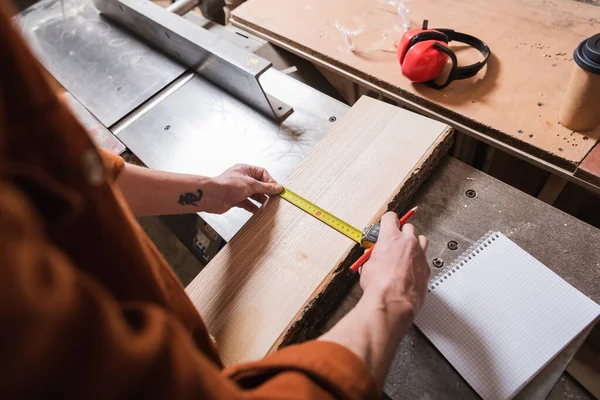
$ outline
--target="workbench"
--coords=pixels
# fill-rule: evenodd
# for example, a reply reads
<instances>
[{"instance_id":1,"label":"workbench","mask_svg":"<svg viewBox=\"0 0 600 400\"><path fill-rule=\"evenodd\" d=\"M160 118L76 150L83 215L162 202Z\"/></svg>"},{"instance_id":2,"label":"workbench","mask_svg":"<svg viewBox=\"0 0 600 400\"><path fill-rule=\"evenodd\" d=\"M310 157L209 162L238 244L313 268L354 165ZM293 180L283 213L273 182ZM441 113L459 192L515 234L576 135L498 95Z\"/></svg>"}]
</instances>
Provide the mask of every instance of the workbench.
<instances>
[{"instance_id":1,"label":"workbench","mask_svg":"<svg viewBox=\"0 0 600 400\"><path fill-rule=\"evenodd\" d=\"M266 70L261 79L264 90L294 109L293 113L281 123L268 117L109 22L87 1L65 0L65 19L58 0L44 0L39 4L30 8L20 17L20 24L27 39L44 65L70 93L65 95L74 110L89 128L94 128L96 142L117 153L126 147L150 168L213 176L239 161L266 167L277 180L284 181L350 107L274 69ZM596 302L600 302L600 263L597 250L600 246L600 231L447 156L412 201L421 207L413 221L419 230L430 238L429 261L436 258L448 264L488 230L499 230ZM473 398L477 396L419 331L411 328L400 346L386 386L386 393L394 398ZM563 371L585 338L585 332L566 349L520 394L529 398L561 397L567 394L580 398L590 397ZM249 218L249 213L237 209L220 216L201 214L202 218L223 238L230 239ZM321 329L329 327L355 304L360 295L360 289L356 283ZM229 31L241 47L257 49L255 44Z\"/></svg>"},{"instance_id":2,"label":"workbench","mask_svg":"<svg viewBox=\"0 0 600 400\"><path fill-rule=\"evenodd\" d=\"M473 78L454 82L444 90L438 91L421 84L412 84L402 75L394 51L374 51L367 53L353 53L345 44L334 24L354 16L366 27L386 17L387 12L377 11L376 1L364 0L301 1L297 0L249 0L232 13L232 23L317 65L345 95L350 104L362 93L371 91L406 108L446 123L461 133L467 135L595 192L600 192L597 181L587 179L589 175L573 173L600 137L600 127L590 132L573 132L558 124L558 110L573 67L572 52L583 39L597 33L600 22L600 7L571 0L524 0L467 2L456 0L438 0L408 1L411 28L419 28L424 19L428 19L430 28L449 28L481 38L491 47L491 56L485 69ZM459 64L467 65L480 60L481 56L477 51L449 43L458 54ZM368 16L363 12L371 7Z\"/></svg>"},{"instance_id":3,"label":"workbench","mask_svg":"<svg viewBox=\"0 0 600 400\"><path fill-rule=\"evenodd\" d=\"M599 230L448 156L419 190L410 205L419 205L419 211L411 221L420 233L430 238L427 257L430 262L435 258L447 266L489 230L499 230L572 285L595 301L600 302L600 234ZM437 399L475 399L479 397L432 345L416 328L412 327L405 336L397 352L385 388L386 394L395 399L414 399L418 398ZM555 382L574 350L579 347L583 337L579 337L518 395L517 399L547 398L564 398L568 395L576 399L593 398L568 375L564 373L558 386L548 383ZM330 328L357 303L362 293L357 281L346 297L336 306L330 318L316 330L316 335ZM432 276L440 270L432 266Z\"/></svg>"}]
</instances>

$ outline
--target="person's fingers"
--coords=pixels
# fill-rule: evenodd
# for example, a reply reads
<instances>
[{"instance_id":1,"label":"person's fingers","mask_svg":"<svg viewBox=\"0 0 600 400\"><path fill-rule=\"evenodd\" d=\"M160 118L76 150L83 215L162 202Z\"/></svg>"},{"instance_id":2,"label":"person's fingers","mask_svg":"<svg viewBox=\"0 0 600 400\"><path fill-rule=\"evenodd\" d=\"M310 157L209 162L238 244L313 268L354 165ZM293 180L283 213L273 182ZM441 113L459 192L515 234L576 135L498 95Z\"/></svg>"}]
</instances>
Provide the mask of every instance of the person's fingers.
<instances>
[{"instance_id":1,"label":"person's fingers","mask_svg":"<svg viewBox=\"0 0 600 400\"><path fill-rule=\"evenodd\" d=\"M427 285L431 274L431 271L427 263L424 264L425 275L424 279L425 283L425 287Z\"/></svg>"},{"instance_id":2,"label":"person's fingers","mask_svg":"<svg viewBox=\"0 0 600 400\"><path fill-rule=\"evenodd\" d=\"M254 166L246 166L248 171L248 175L257 180L261 182L275 184L279 185L266 169L260 167ZM280 188L283 189L283 187Z\"/></svg>"},{"instance_id":3,"label":"person's fingers","mask_svg":"<svg viewBox=\"0 0 600 400\"><path fill-rule=\"evenodd\" d=\"M279 194L283 190L282 186L276 183L267 183L256 180L251 187L254 193L254 194L271 195Z\"/></svg>"},{"instance_id":4,"label":"person's fingers","mask_svg":"<svg viewBox=\"0 0 600 400\"><path fill-rule=\"evenodd\" d=\"M262 168L259 168L260 172L260 174L258 178L260 181L268 183L277 183L271 176L267 170Z\"/></svg>"},{"instance_id":5,"label":"person's fingers","mask_svg":"<svg viewBox=\"0 0 600 400\"><path fill-rule=\"evenodd\" d=\"M257 180L262 181L263 181L263 176L266 171L263 168L251 165L244 165L247 175Z\"/></svg>"},{"instance_id":6,"label":"person's fingers","mask_svg":"<svg viewBox=\"0 0 600 400\"><path fill-rule=\"evenodd\" d=\"M277 182L272 182L274 183L269 183L273 189L273 190L274 193L271 194L278 194L282 192L284 189L283 185Z\"/></svg>"},{"instance_id":7,"label":"person's fingers","mask_svg":"<svg viewBox=\"0 0 600 400\"><path fill-rule=\"evenodd\" d=\"M269 198L265 195L261 194L255 194L251 196L252 199L261 204L265 204L263 203Z\"/></svg>"},{"instance_id":8,"label":"person's fingers","mask_svg":"<svg viewBox=\"0 0 600 400\"><path fill-rule=\"evenodd\" d=\"M258 211L259 207L250 201L251 200L246 199L236 204L236 207L242 208L252 213Z\"/></svg>"},{"instance_id":9,"label":"person's fingers","mask_svg":"<svg viewBox=\"0 0 600 400\"><path fill-rule=\"evenodd\" d=\"M380 231L379 235L384 237L388 237L398 232L398 217L395 213L390 211L384 214L381 219L380 226Z\"/></svg>"},{"instance_id":10,"label":"person's fingers","mask_svg":"<svg viewBox=\"0 0 600 400\"><path fill-rule=\"evenodd\" d=\"M237 169L243 174L251 178L256 182L251 186L254 193L270 195L278 194L283 191L283 186L276 182L267 171L263 168L251 165L239 164L233 167Z\"/></svg>"},{"instance_id":11,"label":"person's fingers","mask_svg":"<svg viewBox=\"0 0 600 400\"><path fill-rule=\"evenodd\" d=\"M422 249L425 252L427 250L428 246L428 240L426 236L420 235L418 237L419 244Z\"/></svg>"},{"instance_id":12,"label":"person's fingers","mask_svg":"<svg viewBox=\"0 0 600 400\"><path fill-rule=\"evenodd\" d=\"M409 223L406 223L402 226L401 230L403 234L408 235L415 236L415 229L413 225Z\"/></svg>"}]
</instances>

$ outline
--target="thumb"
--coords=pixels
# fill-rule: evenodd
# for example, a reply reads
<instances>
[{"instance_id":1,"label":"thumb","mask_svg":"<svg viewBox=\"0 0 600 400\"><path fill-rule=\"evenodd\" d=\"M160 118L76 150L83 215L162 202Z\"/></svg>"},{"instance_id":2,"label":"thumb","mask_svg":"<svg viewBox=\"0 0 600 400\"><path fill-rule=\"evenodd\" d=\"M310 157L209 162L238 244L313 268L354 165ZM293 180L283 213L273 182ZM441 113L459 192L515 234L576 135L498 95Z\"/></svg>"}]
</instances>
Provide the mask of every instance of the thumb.
<instances>
[{"instance_id":1,"label":"thumb","mask_svg":"<svg viewBox=\"0 0 600 400\"><path fill-rule=\"evenodd\" d=\"M283 186L276 182L270 183L265 182L255 181L254 190L254 194L258 194L275 195L281 193L283 190Z\"/></svg>"},{"instance_id":2,"label":"thumb","mask_svg":"<svg viewBox=\"0 0 600 400\"><path fill-rule=\"evenodd\" d=\"M391 212L387 212L382 216L380 224L380 237L391 237L395 234L397 234L399 230L398 225L399 221L398 217L396 213L389 211Z\"/></svg>"}]
</instances>

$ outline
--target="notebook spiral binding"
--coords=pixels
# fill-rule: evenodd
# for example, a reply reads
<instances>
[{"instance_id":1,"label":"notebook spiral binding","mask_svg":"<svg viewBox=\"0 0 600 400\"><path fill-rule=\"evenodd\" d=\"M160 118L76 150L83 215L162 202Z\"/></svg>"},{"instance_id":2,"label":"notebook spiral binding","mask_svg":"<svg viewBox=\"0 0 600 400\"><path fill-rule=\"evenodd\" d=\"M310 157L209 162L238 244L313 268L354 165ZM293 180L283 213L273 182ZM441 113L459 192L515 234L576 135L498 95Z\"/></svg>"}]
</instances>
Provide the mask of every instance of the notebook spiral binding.
<instances>
[{"instance_id":1,"label":"notebook spiral binding","mask_svg":"<svg viewBox=\"0 0 600 400\"><path fill-rule=\"evenodd\" d=\"M499 233L494 231L489 231L466 250L452 263L443 271L430 280L428 288L428 292L430 292L440 285L445 280L449 278L453 274L460 270L460 268L466 266L470 260L486 247L493 242L499 237Z\"/></svg>"}]
</instances>

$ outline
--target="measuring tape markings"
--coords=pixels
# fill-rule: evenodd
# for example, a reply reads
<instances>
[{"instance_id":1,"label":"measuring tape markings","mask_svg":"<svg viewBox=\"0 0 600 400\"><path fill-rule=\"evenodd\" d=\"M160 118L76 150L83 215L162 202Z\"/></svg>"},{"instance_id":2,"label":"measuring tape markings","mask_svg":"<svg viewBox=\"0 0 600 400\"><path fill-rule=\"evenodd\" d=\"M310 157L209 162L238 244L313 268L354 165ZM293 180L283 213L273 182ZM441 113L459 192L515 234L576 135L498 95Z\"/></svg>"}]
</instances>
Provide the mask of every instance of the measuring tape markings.
<instances>
[{"instance_id":1,"label":"measuring tape markings","mask_svg":"<svg viewBox=\"0 0 600 400\"><path fill-rule=\"evenodd\" d=\"M360 244L362 237L362 231L354 227L318 206L300 196L287 188L283 188L285 189L279 194L282 198L304 211L323 222L354 241Z\"/></svg>"}]
</instances>

